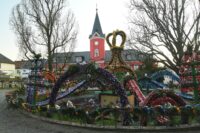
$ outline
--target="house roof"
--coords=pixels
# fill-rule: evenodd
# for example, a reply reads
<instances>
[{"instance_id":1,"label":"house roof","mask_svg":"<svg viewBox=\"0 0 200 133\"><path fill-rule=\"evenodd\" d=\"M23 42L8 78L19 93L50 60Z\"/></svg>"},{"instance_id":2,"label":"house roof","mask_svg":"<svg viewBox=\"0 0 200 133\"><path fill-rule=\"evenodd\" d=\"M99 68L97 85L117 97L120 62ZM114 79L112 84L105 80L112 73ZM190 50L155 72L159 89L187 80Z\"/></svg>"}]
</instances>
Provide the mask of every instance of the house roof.
<instances>
[{"instance_id":1,"label":"house roof","mask_svg":"<svg viewBox=\"0 0 200 133\"><path fill-rule=\"evenodd\" d=\"M33 67L32 62L33 61L27 60L22 60L20 61L15 61L15 68L18 69L31 69ZM44 67L46 62L46 59L41 59L42 63L43 68Z\"/></svg>"},{"instance_id":2,"label":"house roof","mask_svg":"<svg viewBox=\"0 0 200 133\"><path fill-rule=\"evenodd\" d=\"M82 57L82 61L86 61L84 62L89 63L91 61L90 56L90 51L85 51L81 52L76 52L60 53L56 53L54 54L53 63L70 63L78 63L77 61L77 57ZM124 61L140 61L144 60L147 56L143 55L145 54L140 54L140 53L133 49L129 49L127 50L123 50L122 53L122 57ZM23 60L21 61L15 61L16 69L30 69L32 67L32 63L31 61ZM108 50L106 51L105 52L105 62L109 62L110 61L112 56L112 52ZM44 66L47 62L47 60L46 59L42 59L42 65Z\"/></svg>"},{"instance_id":3,"label":"house roof","mask_svg":"<svg viewBox=\"0 0 200 133\"><path fill-rule=\"evenodd\" d=\"M29 69L33 66L32 65L31 61L25 60L21 60L23 61L15 61L15 65L16 69Z\"/></svg>"},{"instance_id":4,"label":"house roof","mask_svg":"<svg viewBox=\"0 0 200 133\"><path fill-rule=\"evenodd\" d=\"M134 61L143 60L144 55L143 57L141 53L140 55L136 50L132 49L125 49L127 50L123 50L121 54L123 60L126 61ZM108 62L110 61L112 56L112 52L110 51L106 51L105 56L105 61Z\"/></svg>"},{"instance_id":5,"label":"house roof","mask_svg":"<svg viewBox=\"0 0 200 133\"><path fill-rule=\"evenodd\" d=\"M91 61L90 58L90 51L86 51L82 52L78 52L64 53L56 53L54 58L54 62L58 63L77 63L77 62L76 58L78 57L82 57L83 61L87 62L87 63ZM139 54L136 50L132 49L128 49L130 50L123 50L122 53L122 57L124 61L136 61L140 60L138 61L144 60L145 56L141 54ZM112 52L108 50L106 51L105 52L105 62L109 62L111 60ZM66 62L65 61L66 59Z\"/></svg>"},{"instance_id":6,"label":"house roof","mask_svg":"<svg viewBox=\"0 0 200 133\"><path fill-rule=\"evenodd\" d=\"M15 62L15 67L16 69L20 69L23 62L24 61L15 61L14 64Z\"/></svg>"},{"instance_id":7,"label":"house roof","mask_svg":"<svg viewBox=\"0 0 200 133\"><path fill-rule=\"evenodd\" d=\"M85 51L81 52L77 52L63 53L55 53L55 57L54 57L53 61L57 63L65 63L66 60L66 63L77 63L76 61L76 57L83 57L83 60L87 62L91 61L90 60L90 52L88 51Z\"/></svg>"},{"instance_id":8,"label":"house roof","mask_svg":"<svg viewBox=\"0 0 200 133\"><path fill-rule=\"evenodd\" d=\"M14 64L14 62L5 56L0 53L0 63Z\"/></svg>"},{"instance_id":9,"label":"house roof","mask_svg":"<svg viewBox=\"0 0 200 133\"><path fill-rule=\"evenodd\" d=\"M105 34L103 34L100 22L98 14L98 12L96 12L96 15L93 27L91 35L88 37L90 38L96 33L98 33L99 36L105 38Z\"/></svg>"}]
</instances>

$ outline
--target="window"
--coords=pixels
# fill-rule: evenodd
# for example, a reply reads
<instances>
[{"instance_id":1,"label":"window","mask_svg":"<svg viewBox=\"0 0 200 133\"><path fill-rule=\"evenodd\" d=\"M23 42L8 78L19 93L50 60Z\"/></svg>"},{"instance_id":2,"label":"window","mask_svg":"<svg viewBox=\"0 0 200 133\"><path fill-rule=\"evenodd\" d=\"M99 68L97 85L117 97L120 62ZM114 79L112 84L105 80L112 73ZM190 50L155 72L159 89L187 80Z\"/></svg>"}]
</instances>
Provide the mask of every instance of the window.
<instances>
[{"instance_id":1,"label":"window","mask_svg":"<svg viewBox=\"0 0 200 133\"><path fill-rule=\"evenodd\" d=\"M20 70L17 70L17 74L20 74Z\"/></svg>"},{"instance_id":2,"label":"window","mask_svg":"<svg viewBox=\"0 0 200 133\"><path fill-rule=\"evenodd\" d=\"M144 55L143 54L139 54L139 59L143 59L144 57Z\"/></svg>"},{"instance_id":3,"label":"window","mask_svg":"<svg viewBox=\"0 0 200 133\"><path fill-rule=\"evenodd\" d=\"M56 58L53 58L53 63L56 63L57 62Z\"/></svg>"},{"instance_id":4,"label":"window","mask_svg":"<svg viewBox=\"0 0 200 133\"><path fill-rule=\"evenodd\" d=\"M95 46L96 46L100 43L97 41L94 42Z\"/></svg>"},{"instance_id":5,"label":"window","mask_svg":"<svg viewBox=\"0 0 200 133\"><path fill-rule=\"evenodd\" d=\"M99 55L99 49L95 49L94 53L94 57L98 57Z\"/></svg>"},{"instance_id":6,"label":"window","mask_svg":"<svg viewBox=\"0 0 200 133\"><path fill-rule=\"evenodd\" d=\"M137 70L139 67L139 65L134 65L134 70Z\"/></svg>"},{"instance_id":7,"label":"window","mask_svg":"<svg viewBox=\"0 0 200 133\"><path fill-rule=\"evenodd\" d=\"M76 63L79 63L83 61L83 57L81 56L77 56L76 59Z\"/></svg>"},{"instance_id":8,"label":"window","mask_svg":"<svg viewBox=\"0 0 200 133\"><path fill-rule=\"evenodd\" d=\"M131 55L129 54L127 54L126 57L127 60L131 60Z\"/></svg>"}]
</instances>

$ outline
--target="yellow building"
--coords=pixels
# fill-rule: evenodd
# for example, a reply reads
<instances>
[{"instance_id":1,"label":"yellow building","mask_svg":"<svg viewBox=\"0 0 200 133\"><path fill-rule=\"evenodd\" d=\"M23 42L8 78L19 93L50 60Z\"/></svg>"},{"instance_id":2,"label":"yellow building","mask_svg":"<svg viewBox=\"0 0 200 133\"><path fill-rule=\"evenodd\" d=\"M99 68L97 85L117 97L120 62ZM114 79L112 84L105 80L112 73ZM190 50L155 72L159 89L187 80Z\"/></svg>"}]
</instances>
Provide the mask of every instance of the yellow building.
<instances>
[{"instance_id":1,"label":"yellow building","mask_svg":"<svg viewBox=\"0 0 200 133\"><path fill-rule=\"evenodd\" d=\"M15 66L14 62L9 59L3 55L1 53L0 55L0 69L1 73L3 73L11 78L14 78L15 76ZM1 77L2 75L3 74L0 75Z\"/></svg>"}]
</instances>

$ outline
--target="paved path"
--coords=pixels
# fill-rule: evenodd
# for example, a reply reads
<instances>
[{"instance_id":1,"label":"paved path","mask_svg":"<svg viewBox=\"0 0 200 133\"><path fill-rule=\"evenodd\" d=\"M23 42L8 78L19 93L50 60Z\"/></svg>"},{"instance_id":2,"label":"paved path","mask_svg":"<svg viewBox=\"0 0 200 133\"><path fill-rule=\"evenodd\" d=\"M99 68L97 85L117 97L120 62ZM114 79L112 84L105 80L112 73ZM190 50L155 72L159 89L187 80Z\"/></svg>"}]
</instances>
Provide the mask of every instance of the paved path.
<instances>
[{"instance_id":1,"label":"paved path","mask_svg":"<svg viewBox=\"0 0 200 133\"><path fill-rule=\"evenodd\" d=\"M68 126L64 126L55 124L45 123L47 122L37 120L26 116L20 113L19 112L19 111L12 109L8 109L6 103L4 95L6 91L4 90L0 90L0 133L100 133L100 131L90 130L81 128L77 128ZM102 131L106 133L110 133L112 132L108 132Z\"/></svg>"},{"instance_id":2,"label":"paved path","mask_svg":"<svg viewBox=\"0 0 200 133\"><path fill-rule=\"evenodd\" d=\"M113 133L117 132L117 131L99 131L81 128L72 127L68 126L53 124L52 124L42 121L28 117L18 112L17 110L9 109L7 107L4 95L5 95L6 90L0 90L0 133ZM193 132L188 131L187 133L199 133L199 131ZM119 131L118 132L119 133L123 133L124 132ZM185 133L187 132L182 131L181 133Z\"/></svg>"}]
</instances>

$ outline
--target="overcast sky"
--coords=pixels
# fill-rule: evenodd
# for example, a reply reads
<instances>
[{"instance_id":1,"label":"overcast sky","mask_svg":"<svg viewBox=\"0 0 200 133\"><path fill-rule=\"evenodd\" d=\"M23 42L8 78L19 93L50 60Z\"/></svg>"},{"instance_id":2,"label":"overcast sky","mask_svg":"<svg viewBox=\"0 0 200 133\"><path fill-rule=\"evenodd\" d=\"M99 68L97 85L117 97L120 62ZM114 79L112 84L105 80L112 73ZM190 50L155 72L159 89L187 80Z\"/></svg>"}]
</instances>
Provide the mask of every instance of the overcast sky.
<instances>
[{"instance_id":1,"label":"overcast sky","mask_svg":"<svg viewBox=\"0 0 200 133\"><path fill-rule=\"evenodd\" d=\"M89 35L91 34L94 21L96 12L96 4L98 8L98 12L103 32L107 34L112 31L118 29L122 30L127 31L127 23L128 25L127 16L128 11L127 6L127 4L129 0L68 0L70 9L74 12L75 15L79 25L79 32L77 45L75 51L89 51ZM0 26L0 53L4 55L14 61L17 60L21 59L19 55L19 52L17 47L15 34L13 32L9 24L9 18L11 14L12 9L16 4L20 2L20 0L0 0L0 19L1 17ZM105 49L108 49L107 45Z\"/></svg>"}]
</instances>

